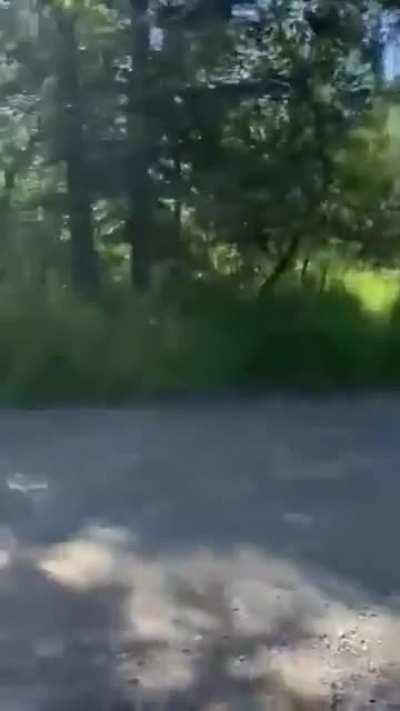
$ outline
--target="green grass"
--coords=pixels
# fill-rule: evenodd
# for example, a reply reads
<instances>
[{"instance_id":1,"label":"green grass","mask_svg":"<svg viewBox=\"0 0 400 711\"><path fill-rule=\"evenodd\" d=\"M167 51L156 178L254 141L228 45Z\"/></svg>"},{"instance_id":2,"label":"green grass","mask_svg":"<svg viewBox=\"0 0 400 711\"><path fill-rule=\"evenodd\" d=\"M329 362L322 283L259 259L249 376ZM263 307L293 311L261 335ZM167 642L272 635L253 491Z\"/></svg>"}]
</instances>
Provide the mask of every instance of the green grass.
<instances>
[{"instance_id":1,"label":"green grass","mask_svg":"<svg viewBox=\"0 0 400 711\"><path fill-rule=\"evenodd\" d=\"M207 391L226 386L265 388L308 388L391 387L400 385L400 310L397 284L394 279L372 272L357 273L332 281L328 291L322 294L293 285L257 299L232 288L195 286L176 295L166 305L120 294L109 296L100 304L80 304L64 292L52 296L4 287L0 290L0 402L22 404L66 402L119 402L147 395L185 391Z\"/></svg>"}]
</instances>

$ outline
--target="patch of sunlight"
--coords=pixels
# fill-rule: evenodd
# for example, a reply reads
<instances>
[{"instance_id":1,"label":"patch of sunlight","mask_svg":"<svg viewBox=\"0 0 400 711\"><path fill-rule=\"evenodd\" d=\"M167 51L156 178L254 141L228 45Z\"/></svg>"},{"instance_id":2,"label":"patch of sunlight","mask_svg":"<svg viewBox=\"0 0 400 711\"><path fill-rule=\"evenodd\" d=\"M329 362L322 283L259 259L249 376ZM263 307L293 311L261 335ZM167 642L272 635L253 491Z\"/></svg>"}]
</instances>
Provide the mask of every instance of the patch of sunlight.
<instances>
[{"instance_id":1,"label":"patch of sunlight","mask_svg":"<svg viewBox=\"0 0 400 711\"><path fill-rule=\"evenodd\" d=\"M400 295L399 276L396 272L389 272L369 270L350 270L342 276L342 283L348 292L360 299L363 307L369 312L384 317L389 316L394 304Z\"/></svg>"},{"instance_id":2,"label":"patch of sunlight","mask_svg":"<svg viewBox=\"0 0 400 711\"><path fill-rule=\"evenodd\" d=\"M114 692L134 708L174 708L177 696L200 711L236 708L238 685L243 691L243 708L276 709L331 709L337 695L331 690L341 690L345 709L368 708L371 698L385 702L400 699L400 691L395 680L400 672L400 619L397 606L373 599L359 587L289 559L276 557L264 550L240 545L225 553L206 548L148 557L131 548L131 531L92 524L62 543L17 550L11 567L2 570L6 610L3 621L8 638L16 637L18 658L34 645L37 659L63 662L72 638L84 646L80 660L82 677L105 650ZM86 614L92 600L94 610L105 610L104 627L99 633L99 615ZM199 679L206 681L207 698L199 700ZM64 618L53 611L69 609L66 627L59 622ZM225 708L220 705L221 694L227 700ZM101 645L105 637L108 641L106 651ZM83 605L77 604L82 594Z\"/></svg>"},{"instance_id":3,"label":"patch of sunlight","mask_svg":"<svg viewBox=\"0 0 400 711\"><path fill-rule=\"evenodd\" d=\"M106 546L91 540L78 539L66 543L55 545L52 549L50 555L44 556L40 563L40 569L59 584L78 590L88 590L112 579L115 563L112 549Z\"/></svg>"},{"instance_id":4,"label":"patch of sunlight","mask_svg":"<svg viewBox=\"0 0 400 711\"><path fill-rule=\"evenodd\" d=\"M15 472L7 478L7 486L10 490L19 492L24 494L28 494L33 492L44 491L48 489L48 483L45 479L33 477L19 472Z\"/></svg>"}]
</instances>

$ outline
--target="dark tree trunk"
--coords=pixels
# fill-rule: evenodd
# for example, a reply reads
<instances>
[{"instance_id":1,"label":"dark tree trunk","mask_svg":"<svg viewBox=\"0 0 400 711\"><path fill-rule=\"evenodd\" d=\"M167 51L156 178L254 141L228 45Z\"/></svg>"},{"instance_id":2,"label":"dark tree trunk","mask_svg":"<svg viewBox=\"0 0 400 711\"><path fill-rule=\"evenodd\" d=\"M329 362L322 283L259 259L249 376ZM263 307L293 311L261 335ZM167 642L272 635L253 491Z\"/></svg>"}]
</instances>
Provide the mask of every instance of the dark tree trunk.
<instances>
[{"instance_id":1,"label":"dark tree trunk","mask_svg":"<svg viewBox=\"0 0 400 711\"><path fill-rule=\"evenodd\" d=\"M319 291L322 293L325 291L327 285L328 273L328 266L329 265L325 264L322 269L321 274Z\"/></svg>"},{"instance_id":2,"label":"dark tree trunk","mask_svg":"<svg viewBox=\"0 0 400 711\"><path fill-rule=\"evenodd\" d=\"M149 287L152 261L152 251L155 229L155 207L153 182L150 175L151 163L152 132L151 119L147 114L145 97L147 89L150 45L149 0L131 0L132 18L132 46L131 50L133 70L131 74L128 111L130 166L129 174L131 183L130 188L131 215L127 225L132 250L131 255L131 277L133 286L145 291Z\"/></svg>"},{"instance_id":3,"label":"dark tree trunk","mask_svg":"<svg viewBox=\"0 0 400 711\"><path fill-rule=\"evenodd\" d=\"M301 283L304 285L306 282L308 270L310 263L310 258L308 257L306 258L305 258L302 265L301 274Z\"/></svg>"},{"instance_id":4,"label":"dark tree trunk","mask_svg":"<svg viewBox=\"0 0 400 711\"><path fill-rule=\"evenodd\" d=\"M16 173L14 167L7 167L4 172L4 180L5 182L3 194L0 200L0 217L1 225L0 238L1 236L0 247L1 262L0 271L0 281L4 278L6 274L7 253L12 242L13 226L13 214L11 202L12 198L12 193L14 189Z\"/></svg>"},{"instance_id":5,"label":"dark tree trunk","mask_svg":"<svg viewBox=\"0 0 400 711\"><path fill-rule=\"evenodd\" d=\"M99 271L97 255L94 248L93 237L93 230L90 200L82 184L83 178L83 173L81 169L81 159L77 156L71 156L67 162L67 178L71 241L70 245L71 273L73 285L78 292L86 294L95 293L99 287Z\"/></svg>"},{"instance_id":6,"label":"dark tree trunk","mask_svg":"<svg viewBox=\"0 0 400 711\"><path fill-rule=\"evenodd\" d=\"M288 270L292 265L299 248L301 239L300 234L296 234L292 238L286 250L278 261L274 269L264 282L261 288L261 293L265 293L270 289L276 285L281 278Z\"/></svg>"},{"instance_id":7,"label":"dark tree trunk","mask_svg":"<svg viewBox=\"0 0 400 711\"><path fill-rule=\"evenodd\" d=\"M127 226L131 246L130 267L131 282L133 286L143 291L148 290L150 283L152 256L150 250L151 239L153 232L153 220L150 208L143 204L139 204L138 191L136 194L134 215L129 220Z\"/></svg>"},{"instance_id":8,"label":"dark tree trunk","mask_svg":"<svg viewBox=\"0 0 400 711\"><path fill-rule=\"evenodd\" d=\"M64 138L70 227L70 259L72 284L79 293L88 294L96 292L99 286L99 272L98 259L94 244L91 203L86 168L81 102L74 21L74 16L65 11L59 11L57 15L58 26L62 44L60 56L59 77L63 108L67 116L65 134Z\"/></svg>"},{"instance_id":9,"label":"dark tree trunk","mask_svg":"<svg viewBox=\"0 0 400 711\"><path fill-rule=\"evenodd\" d=\"M169 254L177 263L181 262L182 252L182 224L183 190L184 184L182 178L182 151L186 135L186 129L181 129L185 124L185 120L181 113L188 111L185 103L178 104L174 102L174 89L166 99L170 106L167 117L169 138L171 145L171 154L173 165L174 202L173 217L173 227L168 248ZM186 56L187 48L182 26L178 23L170 23L165 30L164 51L166 56L167 66L171 68L176 86L176 95L180 95L180 91L187 81L186 73Z\"/></svg>"},{"instance_id":10,"label":"dark tree trunk","mask_svg":"<svg viewBox=\"0 0 400 711\"><path fill-rule=\"evenodd\" d=\"M4 189L3 194L0 200L0 209L2 224L2 230L6 233L7 238L7 230L10 216L11 212L11 203L12 193L15 187L15 183L16 173L14 167L7 167L4 172Z\"/></svg>"}]
</instances>

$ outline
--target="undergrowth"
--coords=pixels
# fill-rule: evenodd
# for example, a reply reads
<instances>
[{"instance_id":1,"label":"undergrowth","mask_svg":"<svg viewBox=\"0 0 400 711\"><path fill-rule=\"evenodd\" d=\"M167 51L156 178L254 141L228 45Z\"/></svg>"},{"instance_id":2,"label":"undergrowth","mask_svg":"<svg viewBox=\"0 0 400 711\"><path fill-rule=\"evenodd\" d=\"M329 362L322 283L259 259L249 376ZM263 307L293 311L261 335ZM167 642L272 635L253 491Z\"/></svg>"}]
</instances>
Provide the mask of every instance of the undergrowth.
<instances>
[{"instance_id":1,"label":"undergrowth","mask_svg":"<svg viewBox=\"0 0 400 711\"><path fill-rule=\"evenodd\" d=\"M380 387L400 385L400 306L397 300L383 300L386 310L370 309L354 291L337 282L324 293L294 286L257 298L239 291L220 286L194 286L168 299L166 305L159 301L117 294L104 296L100 303L80 303L64 292L50 295L3 287L0 291L0 402L21 404L64 402L119 402L150 394L209 390L226 386L290 388Z\"/></svg>"}]
</instances>

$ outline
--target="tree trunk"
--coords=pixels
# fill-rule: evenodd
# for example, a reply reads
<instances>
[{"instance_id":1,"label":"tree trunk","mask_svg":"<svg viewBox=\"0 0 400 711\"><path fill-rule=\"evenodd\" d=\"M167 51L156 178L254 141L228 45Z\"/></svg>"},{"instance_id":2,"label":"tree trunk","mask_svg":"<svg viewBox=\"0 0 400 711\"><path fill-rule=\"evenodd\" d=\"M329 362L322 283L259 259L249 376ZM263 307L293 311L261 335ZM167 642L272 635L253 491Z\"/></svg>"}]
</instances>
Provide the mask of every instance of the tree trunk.
<instances>
[{"instance_id":1,"label":"tree trunk","mask_svg":"<svg viewBox=\"0 0 400 711\"><path fill-rule=\"evenodd\" d=\"M7 270L7 261L9 261L9 253L10 247L13 243L13 239L15 230L15 226L12 219L16 217L13 214L11 201L14 188L16 175L14 167L7 167L4 172L4 178L5 182L3 194L0 200L1 239L0 246L1 263L0 266L0 281L6 276Z\"/></svg>"},{"instance_id":2,"label":"tree trunk","mask_svg":"<svg viewBox=\"0 0 400 711\"><path fill-rule=\"evenodd\" d=\"M99 289L99 269L97 255L94 248L91 206L89 198L82 183L83 179L81 164L81 159L77 156L71 156L67 162L67 178L71 241L70 245L71 273L73 285L78 292L85 294L93 294Z\"/></svg>"},{"instance_id":3,"label":"tree trunk","mask_svg":"<svg viewBox=\"0 0 400 711\"><path fill-rule=\"evenodd\" d=\"M150 284L152 257L150 250L151 237L153 230L153 220L150 207L139 203L139 190L135 194L135 207L134 214L128 221L127 227L129 232L129 237L131 245L130 265L131 285L145 292L149 288Z\"/></svg>"},{"instance_id":4,"label":"tree trunk","mask_svg":"<svg viewBox=\"0 0 400 711\"><path fill-rule=\"evenodd\" d=\"M145 100L148 76L150 43L149 0L131 0L132 16L132 45L131 52L133 69L129 89L128 115L130 163L130 203L131 215L127 225L132 250L131 255L131 277L133 286L145 291L149 287L152 261L152 244L155 231L154 192L150 173L151 163L151 118L147 114Z\"/></svg>"},{"instance_id":5,"label":"tree trunk","mask_svg":"<svg viewBox=\"0 0 400 711\"><path fill-rule=\"evenodd\" d=\"M306 283L307 275L310 263L310 258L306 257L303 261L301 272L301 282L304 286Z\"/></svg>"},{"instance_id":6,"label":"tree trunk","mask_svg":"<svg viewBox=\"0 0 400 711\"><path fill-rule=\"evenodd\" d=\"M288 270L291 266L299 248L301 239L299 234L295 234L292 238L286 250L277 263L274 269L264 282L260 290L260 293L265 293L277 284L280 279Z\"/></svg>"},{"instance_id":7,"label":"tree trunk","mask_svg":"<svg viewBox=\"0 0 400 711\"><path fill-rule=\"evenodd\" d=\"M70 263L72 283L77 291L86 295L95 293L99 286L99 270L98 259L94 244L91 204L86 173L85 150L83 131L83 123L77 57L74 16L65 11L59 11L57 15L58 26L62 43L59 71L60 87L63 104L62 108L67 114L65 134L65 160L66 164L70 230Z\"/></svg>"},{"instance_id":8,"label":"tree trunk","mask_svg":"<svg viewBox=\"0 0 400 711\"><path fill-rule=\"evenodd\" d=\"M322 269L321 274L319 290L322 294L325 290L327 285L328 273L328 266L329 265L325 264Z\"/></svg>"}]
</instances>

